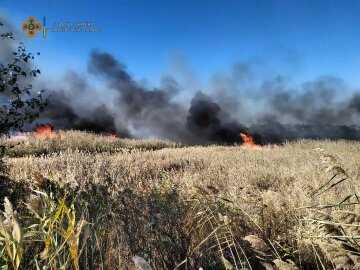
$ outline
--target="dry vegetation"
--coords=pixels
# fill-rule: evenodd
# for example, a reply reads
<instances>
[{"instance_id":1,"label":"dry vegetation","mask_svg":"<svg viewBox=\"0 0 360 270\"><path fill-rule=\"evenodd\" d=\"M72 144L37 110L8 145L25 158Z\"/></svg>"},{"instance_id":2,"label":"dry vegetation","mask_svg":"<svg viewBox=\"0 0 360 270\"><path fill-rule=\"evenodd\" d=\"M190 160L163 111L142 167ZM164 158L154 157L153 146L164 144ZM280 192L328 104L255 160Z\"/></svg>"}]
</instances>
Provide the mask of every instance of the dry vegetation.
<instances>
[{"instance_id":1,"label":"dry vegetation","mask_svg":"<svg viewBox=\"0 0 360 270\"><path fill-rule=\"evenodd\" d=\"M360 194L360 143L347 141L300 141L273 148L260 148L212 146L204 147L182 147L178 144L159 141L139 141L115 139L97 135L73 131L65 133L63 139L13 141L3 138L2 142L8 149L5 162L8 167L8 178L2 178L0 196L9 198L7 213L1 224L10 223L0 228L0 242L3 248L3 255L0 260L7 261L13 268L30 269L99 269L159 269L360 269L360 213L359 200L356 194ZM8 232L9 251L6 243L1 241L3 232ZM18 214L8 209L11 203Z\"/></svg>"},{"instance_id":2,"label":"dry vegetation","mask_svg":"<svg viewBox=\"0 0 360 270\"><path fill-rule=\"evenodd\" d=\"M7 155L11 157L19 157L33 155L38 156L55 152L59 152L70 149L77 150L88 153L97 153L108 152L106 153L130 152L134 150L158 150L164 148L174 148L181 147L181 144L172 142L157 140L147 140L119 139L115 137L107 135L100 136L96 134L77 131L61 131L56 134L56 139L51 139L45 140L41 138L37 137L35 133L24 134L25 136L29 135L31 139L23 141L24 137L20 136L16 139L9 139L5 136L0 138L0 145L7 145Z\"/></svg>"}]
</instances>

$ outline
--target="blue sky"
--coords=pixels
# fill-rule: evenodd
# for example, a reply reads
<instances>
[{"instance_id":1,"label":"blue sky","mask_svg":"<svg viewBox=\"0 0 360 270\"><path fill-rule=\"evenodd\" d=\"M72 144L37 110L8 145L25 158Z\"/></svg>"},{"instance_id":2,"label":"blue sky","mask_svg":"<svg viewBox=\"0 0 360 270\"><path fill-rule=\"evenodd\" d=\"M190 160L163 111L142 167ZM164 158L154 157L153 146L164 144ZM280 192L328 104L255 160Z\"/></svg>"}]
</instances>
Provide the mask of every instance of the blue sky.
<instances>
[{"instance_id":1,"label":"blue sky","mask_svg":"<svg viewBox=\"0 0 360 270\"><path fill-rule=\"evenodd\" d=\"M0 0L0 10L19 30L18 38L23 41L33 51L40 51L41 55L36 62L46 76L56 75L67 69L85 70L90 49L95 48L112 53L122 62L126 64L130 72L138 79L146 78L153 83L158 82L162 74L176 71L175 60L181 59L199 81L204 83L216 72L229 72L233 64L243 62L256 66L255 72L273 75L286 75L296 82L311 80L323 75L333 75L342 78L354 87L360 87L360 1L350 0L335 1L331 0L317 0L257 1L209 0L177 1L164 0L158 1L133 0L71 1L38 0L24 1ZM48 29L55 22L92 21L103 30L99 33L48 33L47 38L27 38L20 30L21 22L32 16L39 18L46 16Z\"/></svg>"}]
</instances>

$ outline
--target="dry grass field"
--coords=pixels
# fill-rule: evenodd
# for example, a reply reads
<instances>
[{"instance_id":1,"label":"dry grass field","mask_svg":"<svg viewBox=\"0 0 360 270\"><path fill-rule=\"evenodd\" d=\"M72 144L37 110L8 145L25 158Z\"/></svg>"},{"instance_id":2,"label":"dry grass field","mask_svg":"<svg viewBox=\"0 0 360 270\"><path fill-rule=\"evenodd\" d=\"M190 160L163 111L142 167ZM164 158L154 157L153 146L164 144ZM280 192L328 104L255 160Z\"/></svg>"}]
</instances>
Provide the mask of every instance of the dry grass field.
<instances>
[{"instance_id":1,"label":"dry grass field","mask_svg":"<svg viewBox=\"0 0 360 270\"><path fill-rule=\"evenodd\" d=\"M172 142L126 140L75 131L68 131L53 139L40 139L31 135L27 140L13 140L5 138L0 142L8 148L4 160L8 172L2 181L1 199L8 198L6 213L1 224L9 223L1 229L8 232L8 243L3 241L1 259L7 261L13 268L26 269L301 269L360 269L360 212L359 199L356 194L360 194L360 143L348 141L299 141L273 147L210 146L204 147L187 147ZM17 212L9 210L9 203Z\"/></svg>"}]
</instances>

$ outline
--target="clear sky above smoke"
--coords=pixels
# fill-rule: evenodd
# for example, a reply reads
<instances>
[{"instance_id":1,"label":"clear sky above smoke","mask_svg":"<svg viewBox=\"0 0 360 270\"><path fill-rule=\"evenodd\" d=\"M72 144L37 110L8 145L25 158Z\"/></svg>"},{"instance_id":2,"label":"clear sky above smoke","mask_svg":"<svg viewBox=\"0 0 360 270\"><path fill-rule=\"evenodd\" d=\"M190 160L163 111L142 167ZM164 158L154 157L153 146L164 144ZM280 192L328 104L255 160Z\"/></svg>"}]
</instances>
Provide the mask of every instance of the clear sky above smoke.
<instances>
[{"instance_id":1,"label":"clear sky above smoke","mask_svg":"<svg viewBox=\"0 0 360 270\"><path fill-rule=\"evenodd\" d=\"M234 63L241 62L254 64L260 73L274 75L278 74L287 75L295 82L310 80L322 75L332 75L340 77L355 87L360 86L360 1L345 0L341 1L319 0L250 1L212 0L173 1L105 0L101 1L45 0L19 1L0 0L0 10L19 31L18 39L23 40L31 50L40 51L43 55L36 61L45 75L53 75L66 69L85 69L90 49L97 48L109 52L128 66L128 70L138 79L145 78L156 85L163 73L180 72L176 69L191 69L191 75L204 84L214 73L221 71L228 72ZM48 38L26 38L20 31L21 22L31 16L41 18L46 15L48 27L55 21L93 21L102 29L102 33L48 33Z\"/></svg>"}]
</instances>

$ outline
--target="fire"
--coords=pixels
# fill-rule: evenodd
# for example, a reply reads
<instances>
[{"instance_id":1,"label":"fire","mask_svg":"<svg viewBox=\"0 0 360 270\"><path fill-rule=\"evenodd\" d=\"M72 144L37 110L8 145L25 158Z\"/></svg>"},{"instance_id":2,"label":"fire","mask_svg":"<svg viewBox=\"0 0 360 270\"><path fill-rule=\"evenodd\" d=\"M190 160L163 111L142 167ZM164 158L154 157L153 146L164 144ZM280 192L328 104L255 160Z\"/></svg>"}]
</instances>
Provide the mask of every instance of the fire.
<instances>
[{"instance_id":1,"label":"fire","mask_svg":"<svg viewBox=\"0 0 360 270\"><path fill-rule=\"evenodd\" d=\"M42 139L49 138L53 139L56 138L56 134L57 133L53 132L53 127L49 124L40 124L42 125L38 125L35 129L36 134L36 138Z\"/></svg>"},{"instance_id":2,"label":"fire","mask_svg":"<svg viewBox=\"0 0 360 270\"><path fill-rule=\"evenodd\" d=\"M112 139L118 139L117 135L114 133L109 133L108 136Z\"/></svg>"},{"instance_id":3,"label":"fire","mask_svg":"<svg viewBox=\"0 0 360 270\"><path fill-rule=\"evenodd\" d=\"M49 124L39 124L35 129L35 137L39 139L44 139L48 138L53 139L60 138L62 139L64 135L62 131L56 132L54 130L53 126L52 126Z\"/></svg>"},{"instance_id":4,"label":"fire","mask_svg":"<svg viewBox=\"0 0 360 270\"><path fill-rule=\"evenodd\" d=\"M254 147L258 147L260 146L256 144L254 138L250 135L248 135L244 133L240 133L240 136L243 142L242 146Z\"/></svg>"}]
</instances>

